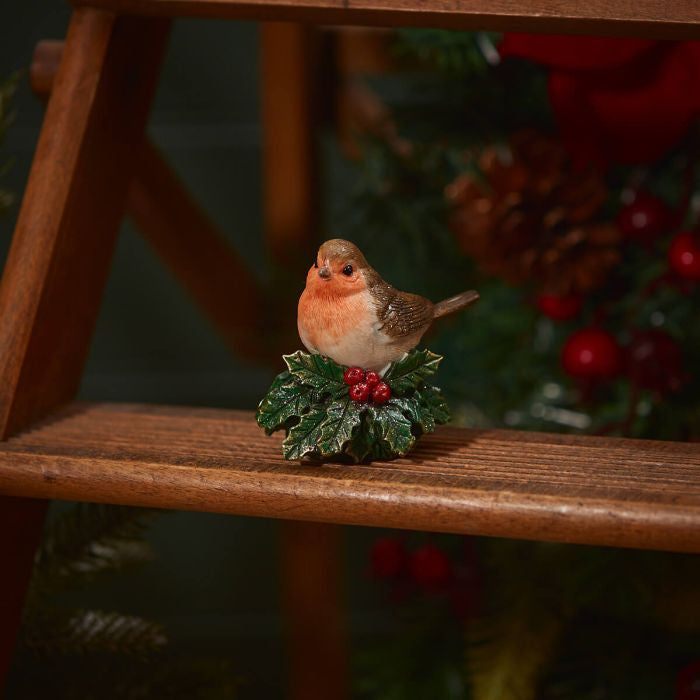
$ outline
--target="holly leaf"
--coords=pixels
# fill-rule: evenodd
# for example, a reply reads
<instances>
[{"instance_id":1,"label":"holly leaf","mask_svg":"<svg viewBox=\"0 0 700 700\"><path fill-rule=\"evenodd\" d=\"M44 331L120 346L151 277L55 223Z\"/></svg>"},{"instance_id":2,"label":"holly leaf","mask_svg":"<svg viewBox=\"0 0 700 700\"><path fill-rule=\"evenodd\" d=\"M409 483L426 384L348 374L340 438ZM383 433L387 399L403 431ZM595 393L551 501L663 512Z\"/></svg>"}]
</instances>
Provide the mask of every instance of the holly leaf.
<instances>
[{"instance_id":1,"label":"holly leaf","mask_svg":"<svg viewBox=\"0 0 700 700\"><path fill-rule=\"evenodd\" d=\"M448 404L440 389L434 386L427 385L419 391L418 396L420 403L430 410L436 424L447 424L450 420L451 416Z\"/></svg>"},{"instance_id":2,"label":"holly leaf","mask_svg":"<svg viewBox=\"0 0 700 700\"><path fill-rule=\"evenodd\" d=\"M290 355L283 356L291 374L304 384L312 387L322 393L328 392L333 396L337 396L347 392L347 387L343 381L343 368L330 359L316 354L310 354L298 351Z\"/></svg>"},{"instance_id":3,"label":"holly leaf","mask_svg":"<svg viewBox=\"0 0 700 700\"><path fill-rule=\"evenodd\" d=\"M382 406L373 406L369 408L369 413L375 424L373 428L378 436L387 443L393 454L403 455L407 453L415 442L415 437L412 433L412 421L406 417L398 406L388 403Z\"/></svg>"},{"instance_id":4,"label":"holly leaf","mask_svg":"<svg viewBox=\"0 0 700 700\"><path fill-rule=\"evenodd\" d=\"M396 456L396 452L392 450L383 437L383 432L382 428L376 420L367 412L362 417L359 427L345 449L346 453L352 457L356 463L362 462L368 458L373 459L390 459Z\"/></svg>"},{"instance_id":5,"label":"holly leaf","mask_svg":"<svg viewBox=\"0 0 700 700\"><path fill-rule=\"evenodd\" d=\"M256 412L256 420L259 426L265 429L268 435L277 430L283 428L290 418L296 416L302 416L318 399L318 392L312 387L298 383L288 371L277 376L269 391L260 403ZM287 375L283 379L282 375Z\"/></svg>"},{"instance_id":6,"label":"holly leaf","mask_svg":"<svg viewBox=\"0 0 700 700\"><path fill-rule=\"evenodd\" d=\"M347 445L345 450L347 454L351 456L356 463L362 462L370 453L375 439L370 428L367 414L363 415L361 414L360 419L360 423L351 440Z\"/></svg>"},{"instance_id":7,"label":"holly leaf","mask_svg":"<svg viewBox=\"0 0 700 700\"><path fill-rule=\"evenodd\" d=\"M299 422L291 428L282 445L283 455L287 460L295 460L314 453L318 451L318 442L321 432L321 426L327 415L326 407L322 405L316 405L311 408L308 413L304 414Z\"/></svg>"},{"instance_id":8,"label":"holly leaf","mask_svg":"<svg viewBox=\"0 0 700 700\"><path fill-rule=\"evenodd\" d=\"M345 446L352 438L352 434L361 422L362 407L348 397L343 400L331 403L327 408L327 416L321 427L320 437L318 445L322 455L327 456L342 452Z\"/></svg>"},{"instance_id":9,"label":"holly leaf","mask_svg":"<svg viewBox=\"0 0 700 700\"><path fill-rule=\"evenodd\" d=\"M420 403L416 395L407 397L392 397L388 404L394 406L399 410L411 421L413 426L419 426L424 433L432 432L435 426L435 422L431 410Z\"/></svg>"},{"instance_id":10,"label":"holly leaf","mask_svg":"<svg viewBox=\"0 0 700 700\"><path fill-rule=\"evenodd\" d=\"M426 349L418 351L414 349L405 357L392 364L383 379L391 388L393 393L401 395L413 389L417 389L423 385L426 378L434 374L437 370L441 361L442 357Z\"/></svg>"}]
</instances>

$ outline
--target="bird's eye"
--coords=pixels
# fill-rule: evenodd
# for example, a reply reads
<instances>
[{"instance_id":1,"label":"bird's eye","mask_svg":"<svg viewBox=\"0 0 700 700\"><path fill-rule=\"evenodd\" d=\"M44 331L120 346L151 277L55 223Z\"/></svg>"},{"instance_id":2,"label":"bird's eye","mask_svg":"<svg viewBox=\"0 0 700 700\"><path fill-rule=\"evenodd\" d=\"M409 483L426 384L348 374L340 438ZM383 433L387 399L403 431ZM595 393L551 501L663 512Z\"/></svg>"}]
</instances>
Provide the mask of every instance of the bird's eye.
<instances>
[{"instance_id":1,"label":"bird's eye","mask_svg":"<svg viewBox=\"0 0 700 700\"><path fill-rule=\"evenodd\" d=\"M353 272L353 266L348 264L343 268L342 273L347 276L351 276Z\"/></svg>"}]
</instances>

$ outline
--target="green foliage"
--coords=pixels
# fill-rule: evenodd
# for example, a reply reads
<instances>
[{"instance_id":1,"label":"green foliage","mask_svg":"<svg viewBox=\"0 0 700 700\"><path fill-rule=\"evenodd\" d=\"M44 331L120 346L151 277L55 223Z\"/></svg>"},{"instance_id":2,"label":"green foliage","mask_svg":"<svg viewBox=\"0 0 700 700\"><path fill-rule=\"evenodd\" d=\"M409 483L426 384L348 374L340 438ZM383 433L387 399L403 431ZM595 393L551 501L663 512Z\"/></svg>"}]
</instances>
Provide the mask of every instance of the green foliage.
<instances>
[{"instance_id":1,"label":"green foliage","mask_svg":"<svg viewBox=\"0 0 700 700\"><path fill-rule=\"evenodd\" d=\"M348 387L343 381L344 368L328 358L299 351L284 357L289 370L278 375L257 408L256 421L268 434L284 428L283 454L286 459L325 458L347 454L357 463L367 459L386 459L407 453L415 443L417 436L433 431L436 424L449 422L449 408L439 389L425 384L425 380L436 372L442 358L427 350L413 350L387 370L384 380L392 390L392 398L386 404L356 403L349 398Z\"/></svg>"},{"instance_id":2,"label":"green foliage","mask_svg":"<svg viewBox=\"0 0 700 700\"><path fill-rule=\"evenodd\" d=\"M495 44L498 40L499 35L487 32L471 33L432 29L403 28L396 31L395 53L400 58L416 59L428 68L462 77L487 72L491 63L498 60Z\"/></svg>"},{"instance_id":3,"label":"green foliage","mask_svg":"<svg viewBox=\"0 0 700 700\"><path fill-rule=\"evenodd\" d=\"M384 379L398 395L404 394L412 389L416 389L423 385L425 379L437 371L442 358L426 349L419 351L415 350L399 361L393 364L385 374Z\"/></svg>"},{"instance_id":4,"label":"green foliage","mask_svg":"<svg viewBox=\"0 0 700 700\"><path fill-rule=\"evenodd\" d=\"M19 646L7 684L7 697L19 700L48 697L82 700L107 700L111 698L142 700L153 697L179 697L230 700L239 684L228 662L215 659L203 659L195 654L178 657L169 649L166 631L155 621L123 612L71 608L63 599L63 593L84 588L96 580L148 561L152 555L144 537L145 528L156 511L127 507L79 503L51 518L37 556L25 606Z\"/></svg>"}]
</instances>

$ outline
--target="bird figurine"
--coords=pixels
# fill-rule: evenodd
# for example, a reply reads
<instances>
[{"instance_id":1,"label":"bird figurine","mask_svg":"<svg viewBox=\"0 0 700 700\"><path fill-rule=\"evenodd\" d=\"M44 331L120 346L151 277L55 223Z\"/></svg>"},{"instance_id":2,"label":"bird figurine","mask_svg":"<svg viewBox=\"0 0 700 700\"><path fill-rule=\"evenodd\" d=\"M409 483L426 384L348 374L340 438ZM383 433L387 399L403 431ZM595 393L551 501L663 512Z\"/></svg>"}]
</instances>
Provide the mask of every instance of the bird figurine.
<instances>
[{"instance_id":1,"label":"bird figurine","mask_svg":"<svg viewBox=\"0 0 700 700\"><path fill-rule=\"evenodd\" d=\"M397 290L384 280L368 262L357 246L347 240L331 239L322 244L307 275L305 288L300 297L298 307L298 331L304 346L312 353L327 356L338 364L370 370L383 374L391 363L398 360L415 347L435 319L461 310L479 298L477 291L466 291L436 304L421 296Z\"/></svg>"}]
</instances>

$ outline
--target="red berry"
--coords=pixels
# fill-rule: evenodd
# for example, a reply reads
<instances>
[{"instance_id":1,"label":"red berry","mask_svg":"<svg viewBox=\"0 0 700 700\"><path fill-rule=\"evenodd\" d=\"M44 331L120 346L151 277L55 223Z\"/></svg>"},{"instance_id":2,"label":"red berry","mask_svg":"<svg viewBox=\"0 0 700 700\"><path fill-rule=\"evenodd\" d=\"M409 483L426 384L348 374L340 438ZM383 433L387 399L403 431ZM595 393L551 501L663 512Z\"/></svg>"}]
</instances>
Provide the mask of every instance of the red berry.
<instances>
[{"instance_id":1,"label":"red berry","mask_svg":"<svg viewBox=\"0 0 700 700\"><path fill-rule=\"evenodd\" d=\"M617 216L617 225L622 235L626 238L643 242L649 242L662 233L668 230L672 223L672 213L663 200L648 192L641 191L636 193L633 201L622 207Z\"/></svg>"},{"instance_id":2,"label":"red berry","mask_svg":"<svg viewBox=\"0 0 700 700\"><path fill-rule=\"evenodd\" d=\"M360 382L350 387L349 392L350 398L354 401L358 402L362 402L366 401L369 397L370 393L370 387L364 382Z\"/></svg>"},{"instance_id":3,"label":"red berry","mask_svg":"<svg viewBox=\"0 0 700 700\"><path fill-rule=\"evenodd\" d=\"M566 320L577 316L581 309L583 301L582 297L576 294L572 294L564 296L560 296L552 294L541 294L536 301L537 308L545 315L554 320Z\"/></svg>"},{"instance_id":4,"label":"red berry","mask_svg":"<svg viewBox=\"0 0 700 700\"><path fill-rule=\"evenodd\" d=\"M631 380L640 387L653 390L662 393L678 391L681 387L684 379L682 351L673 338L664 331L652 329L636 333L627 350L627 372Z\"/></svg>"},{"instance_id":5,"label":"red berry","mask_svg":"<svg viewBox=\"0 0 700 700\"><path fill-rule=\"evenodd\" d=\"M679 233L672 241L669 251L669 260L670 266L676 274L685 279L700 281L700 235L690 232Z\"/></svg>"},{"instance_id":6,"label":"red berry","mask_svg":"<svg viewBox=\"0 0 700 700\"><path fill-rule=\"evenodd\" d=\"M621 350L612 335L605 331L595 328L587 328L575 332L567 340L562 350L561 361L564 369L569 375L584 378L611 378L618 373L621 363Z\"/></svg>"},{"instance_id":7,"label":"red berry","mask_svg":"<svg viewBox=\"0 0 700 700\"><path fill-rule=\"evenodd\" d=\"M389 386L385 382L380 382L373 388L372 393L372 398L375 404L383 404L387 402L391 397L391 390Z\"/></svg>"},{"instance_id":8,"label":"red berry","mask_svg":"<svg viewBox=\"0 0 700 700\"><path fill-rule=\"evenodd\" d=\"M450 579L452 575L452 565L446 553L435 545L428 544L421 547L412 553L409 563L409 568L411 576L416 583L426 589L437 589L445 585Z\"/></svg>"},{"instance_id":9,"label":"red berry","mask_svg":"<svg viewBox=\"0 0 700 700\"><path fill-rule=\"evenodd\" d=\"M351 386L355 385L365 380L365 374L364 370L359 367L351 367L346 369L343 376L343 379L345 383Z\"/></svg>"},{"instance_id":10,"label":"red berry","mask_svg":"<svg viewBox=\"0 0 700 700\"><path fill-rule=\"evenodd\" d=\"M378 373L370 370L366 374L365 380L370 387L374 387L381 382L381 378Z\"/></svg>"},{"instance_id":11,"label":"red berry","mask_svg":"<svg viewBox=\"0 0 700 700\"><path fill-rule=\"evenodd\" d=\"M403 571L406 561L406 552L402 540L395 537L384 537L376 540L372 546L370 553L370 561L372 573L376 578L392 578L396 577Z\"/></svg>"}]
</instances>

